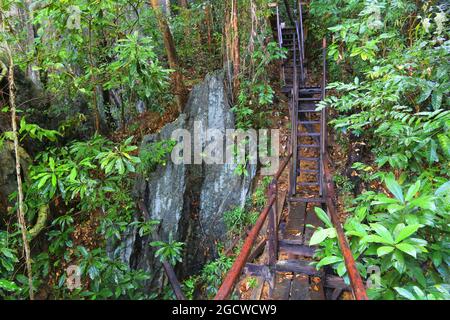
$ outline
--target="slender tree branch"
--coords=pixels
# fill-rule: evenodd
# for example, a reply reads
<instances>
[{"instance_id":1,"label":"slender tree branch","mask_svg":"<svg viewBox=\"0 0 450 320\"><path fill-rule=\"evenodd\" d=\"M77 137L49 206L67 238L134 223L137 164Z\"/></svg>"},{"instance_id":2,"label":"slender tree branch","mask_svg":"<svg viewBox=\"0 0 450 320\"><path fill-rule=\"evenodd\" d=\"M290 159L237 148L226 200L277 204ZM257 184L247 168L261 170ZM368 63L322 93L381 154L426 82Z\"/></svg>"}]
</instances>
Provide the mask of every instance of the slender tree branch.
<instances>
[{"instance_id":1,"label":"slender tree branch","mask_svg":"<svg viewBox=\"0 0 450 320\"><path fill-rule=\"evenodd\" d=\"M21 171L20 157L18 135L17 131L16 114L15 97L14 66L12 54L7 43L5 46L9 62L8 83L9 81L9 101L11 112L11 120L14 144L14 148L16 167L16 171L18 195L18 208L17 212L18 220L21 230L26 262L29 286L29 294L30 300L34 300L34 295L32 279L33 281L30 248L28 240L24 209L24 200L22 184Z\"/></svg>"}]
</instances>

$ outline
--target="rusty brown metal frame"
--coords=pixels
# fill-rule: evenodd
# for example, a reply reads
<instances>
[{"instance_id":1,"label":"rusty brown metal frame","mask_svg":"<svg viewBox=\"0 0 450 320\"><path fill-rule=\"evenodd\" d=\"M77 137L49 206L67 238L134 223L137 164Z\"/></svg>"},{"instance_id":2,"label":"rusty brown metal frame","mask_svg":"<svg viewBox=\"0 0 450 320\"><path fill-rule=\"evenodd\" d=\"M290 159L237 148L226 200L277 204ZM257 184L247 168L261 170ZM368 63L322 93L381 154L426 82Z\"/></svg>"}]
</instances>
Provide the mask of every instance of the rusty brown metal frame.
<instances>
[{"instance_id":1,"label":"rusty brown metal frame","mask_svg":"<svg viewBox=\"0 0 450 320\"><path fill-rule=\"evenodd\" d=\"M326 202L328 214L329 214L334 227L336 229L338 242L343 256L345 265L348 273L352 289L356 300L368 300L368 298L365 286L361 276L356 266L356 263L341 224L338 217L335 205L335 202L337 198L334 188L334 183L331 176L330 161L328 154L325 152L324 163L325 186L326 198Z\"/></svg>"},{"instance_id":2,"label":"rusty brown metal frame","mask_svg":"<svg viewBox=\"0 0 450 320\"><path fill-rule=\"evenodd\" d=\"M352 289L356 300L368 300L367 292L360 274L356 266L356 263L336 211L335 202L337 199L334 187L334 184L331 173L331 163L327 151L327 131L326 110L324 107L321 112L322 113L321 120L321 133L322 137L321 146L321 173L323 173L323 179L320 179L321 183L321 193L323 191L326 203L328 214L329 214L334 227L336 229L338 242L343 256L345 265L348 273ZM326 74L327 71L326 66L327 43L325 37L322 44L323 56L323 62L322 95L322 100L325 99L327 79Z\"/></svg>"},{"instance_id":3,"label":"rusty brown metal frame","mask_svg":"<svg viewBox=\"0 0 450 320\"><path fill-rule=\"evenodd\" d=\"M275 265L277 258L278 245L277 240L278 228L277 209L276 207L278 199L277 190L278 181L292 157L292 151L284 161L276 174L273 178L268 191L269 200L267 205L261 213L252 229L250 231L242 247L240 252L226 276L215 297L214 300L226 300L231 293L247 262L249 256L253 248L257 238L269 215L268 228L268 245L269 265Z\"/></svg>"},{"instance_id":4,"label":"rusty brown metal frame","mask_svg":"<svg viewBox=\"0 0 450 320\"><path fill-rule=\"evenodd\" d=\"M298 156L298 141L297 137L298 125L298 117L299 101L298 97L299 93L298 81L297 66L297 48L296 41L300 44L298 24L296 22L295 24L296 33L294 35L294 52L293 59L294 57L293 68L293 87L291 93L291 124L292 128L291 139L292 156L293 160L292 162L290 176L289 195L292 196L296 193L296 184L298 166L299 164L297 160ZM300 60L301 66L303 63L300 52ZM301 69L303 73L303 66L302 65Z\"/></svg>"}]
</instances>

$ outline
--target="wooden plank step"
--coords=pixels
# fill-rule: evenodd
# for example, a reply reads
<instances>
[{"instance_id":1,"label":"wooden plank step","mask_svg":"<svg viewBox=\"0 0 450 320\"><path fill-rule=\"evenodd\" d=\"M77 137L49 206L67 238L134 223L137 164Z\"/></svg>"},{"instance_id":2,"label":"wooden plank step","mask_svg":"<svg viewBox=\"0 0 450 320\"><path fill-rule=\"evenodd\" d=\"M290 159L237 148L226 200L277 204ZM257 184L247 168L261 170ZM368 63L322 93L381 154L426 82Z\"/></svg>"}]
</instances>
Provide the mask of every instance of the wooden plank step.
<instances>
[{"instance_id":1,"label":"wooden plank step","mask_svg":"<svg viewBox=\"0 0 450 320\"><path fill-rule=\"evenodd\" d=\"M285 272L302 273L308 275L318 275L319 271L313 266L309 265L310 261L302 260L281 260L276 263L275 267L276 271L281 272Z\"/></svg>"},{"instance_id":2,"label":"wooden plank step","mask_svg":"<svg viewBox=\"0 0 450 320\"><path fill-rule=\"evenodd\" d=\"M295 275L292 281L291 288L290 296L290 300L311 300L310 291L309 281L309 277L305 275L299 274L300 275Z\"/></svg>"},{"instance_id":3,"label":"wooden plank step","mask_svg":"<svg viewBox=\"0 0 450 320\"><path fill-rule=\"evenodd\" d=\"M284 275L277 273L275 276L274 288L271 296L271 300L288 300L290 295L291 283L291 279L285 277Z\"/></svg>"},{"instance_id":4,"label":"wooden plank step","mask_svg":"<svg viewBox=\"0 0 450 320\"><path fill-rule=\"evenodd\" d=\"M270 271L268 267L269 266L259 264L247 263L246 264L243 270L243 274L244 274L248 276L255 276L262 277L266 279L270 279Z\"/></svg>"},{"instance_id":5,"label":"wooden plank step","mask_svg":"<svg viewBox=\"0 0 450 320\"><path fill-rule=\"evenodd\" d=\"M282 245L294 245L299 246L303 245L303 241L298 239L280 239L279 244Z\"/></svg>"},{"instance_id":6,"label":"wooden plank step","mask_svg":"<svg viewBox=\"0 0 450 320\"><path fill-rule=\"evenodd\" d=\"M283 243L280 243L279 247L279 251L299 256L308 257L313 257L316 250L312 247L303 245L295 245Z\"/></svg>"},{"instance_id":7,"label":"wooden plank step","mask_svg":"<svg viewBox=\"0 0 450 320\"><path fill-rule=\"evenodd\" d=\"M297 237L303 233L306 211L306 204L291 204L289 207L289 213L285 230L283 238L293 238Z\"/></svg>"},{"instance_id":8,"label":"wooden plank step","mask_svg":"<svg viewBox=\"0 0 450 320\"><path fill-rule=\"evenodd\" d=\"M351 291L351 288L345 283L344 279L337 276L329 275L328 274L325 278L324 285L325 287L330 288L345 290Z\"/></svg>"},{"instance_id":9,"label":"wooden plank step","mask_svg":"<svg viewBox=\"0 0 450 320\"><path fill-rule=\"evenodd\" d=\"M311 300L326 300L325 293L323 285L323 281L322 278L316 277L311 277L310 282L311 282L310 289L310 294Z\"/></svg>"}]
</instances>

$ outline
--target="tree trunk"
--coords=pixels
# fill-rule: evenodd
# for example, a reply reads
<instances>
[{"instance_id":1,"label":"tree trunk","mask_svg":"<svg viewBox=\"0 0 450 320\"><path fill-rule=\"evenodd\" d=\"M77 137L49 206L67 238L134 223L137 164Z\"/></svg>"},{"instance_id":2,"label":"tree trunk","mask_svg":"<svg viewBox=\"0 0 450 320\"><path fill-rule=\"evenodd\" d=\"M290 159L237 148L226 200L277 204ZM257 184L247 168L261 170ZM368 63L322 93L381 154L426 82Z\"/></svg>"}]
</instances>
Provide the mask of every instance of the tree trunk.
<instances>
[{"instance_id":1,"label":"tree trunk","mask_svg":"<svg viewBox=\"0 0 450 320\"><path fill-rule=\"evenodd\" d=\"M179 0L178 3L179 6L184 8L187 9L189 7L188 2L187 0Z\"/></svg>"},{"instance_id":2,"label":"tree trunk","mask_svg":"<svg viewBox=\"0 0 450 320\"><path fill-rule=\"evenodd\" d=\"M174 42L169 26L165 17L161 10L158 0L150 0L150 4L154 11L156 15L161 33L162 33L166 52L168 59L169 67L175 71L172 74L172 78L175 85L175 91L177 106L180 113L182 112L186 101L187 93L183 80L182 74L180 72L178 59Z\"/></svg>"},{"instance_id":3,"label":"tree trunk","mask_svg":"<svg viewBox=\"0 0 450 320\"><path fill-rule=\"evenodd\" d=\"M231 15L230 23L231 25L231 52L233 67L233 87L235 95L238 93L240 85L239 81L240 65L240 42L239 38L238 15L238 0L232 0Z\"/></svg>"},{"instance_id":4,"label":"tree trunk","mask_svg":"<svg viewBox=\"0 0 450 320\"><path fill-rule=\"evenodd\" d=\"M208 3L205 7L205 17L207 29L207 38L208 50L211 54L212 52L212 24L211 5L209 4Z\"/></svg>"},{"instance_id":5,"label":"tree trunk","mask_svg":"<svg viewBox=\"0 0 450 320\"><path fill-rule=\"evenodd\" d=\"M27 232L27 228L25 220L24 199L22 184L19 144L16 119L15 92L14 69L12 54L8 45L6 44L5 46L9 62L8 71L9 95L9 103L11 111L11 120L13 137L16 168L16 174L18 194L18 204L17 217L21 230L23 245L25 253L26 266L28 275L29 294L30 300L34 300L34 294L32 280L31 255Z\"/></svg>"}]
</instances>

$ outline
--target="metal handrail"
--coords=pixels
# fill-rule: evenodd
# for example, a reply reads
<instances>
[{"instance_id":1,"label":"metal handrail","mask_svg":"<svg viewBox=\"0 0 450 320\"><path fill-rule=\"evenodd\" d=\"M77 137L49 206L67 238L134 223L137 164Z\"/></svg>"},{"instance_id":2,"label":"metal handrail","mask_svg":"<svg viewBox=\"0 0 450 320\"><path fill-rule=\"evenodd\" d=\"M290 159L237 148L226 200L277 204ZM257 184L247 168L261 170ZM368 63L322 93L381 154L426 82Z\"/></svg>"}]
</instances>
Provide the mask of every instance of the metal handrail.
<instances>
[{"instance_id":1,"label":"metal handrail","mask_svg":"<svg viewBox=\"0 0 450 320\"><path fill-rule=\"evenodd\" d=\"M356 263L339 219L337 213L335 205L336 193L335 195L334 184L331 176L330 167L330 162L328 154L325 152L324 159L324 165L326 200L327 210L337 234L338 243L342 253L352 289L356 300L368 300L368 296L361 276L357 268Z\"/></svg>"},{"instance_id":2,"label":"metal handrail","mask_svg":"<svg viewBox=\"0 0 450 320\"><path fill-rule=\"evenodd\" d=\"M319 180L320 188L320 196L323 196L324 190L323 182L324 168L324 155L326 151L327 133L326 111L324 107L321 111L321 136L322 138L320 144L320 160L321 158L319 172L320 176ZM326 90L326 70L327 72L326 65L326 52L327 54L326 45L326 40L324 37L322 45L322 60L323 68L322 72L323 72L321 91L321 100L325 100Z\"/></svg>"},{"instance_id":3,"label":"metal handrail","mask_svg":"<svg viewBox=\"0 0 450 320\"><path fill-rule=\"evenodd\" d=\"M297 32L299 37L299 49L301 53L300 59L301 65L301 85L303 86L305 83L304 62L305 58L304 41L303 19L303 14L301 0L298 1L299 13L299 21L297 25ZM300 25L298 28L298 24ZM298 29L299 27L300 29L299 31Z\"/></svg>"},{"instance_id":4,"label":"metal handrail","mask_svg":"<svg viewBox=\"0 0 450 320\"><path fill-rule=\"evenodd\" d=\"M269 189L269 201L267 205L259 216L255 224L249 233L244 243L240 252L226 276L213 300L224 300L228 298L232 291L237 280L240 276L258 236L270 212L272 212L272 216L277 214L273 207L276 203L278 199L275 186L278 182L279 178L287 166L292 156L292 151L287 158L286 158L273 179ZM274 233L276 230L269 228L269 233Z\"/></svg>"}]
</instances>

